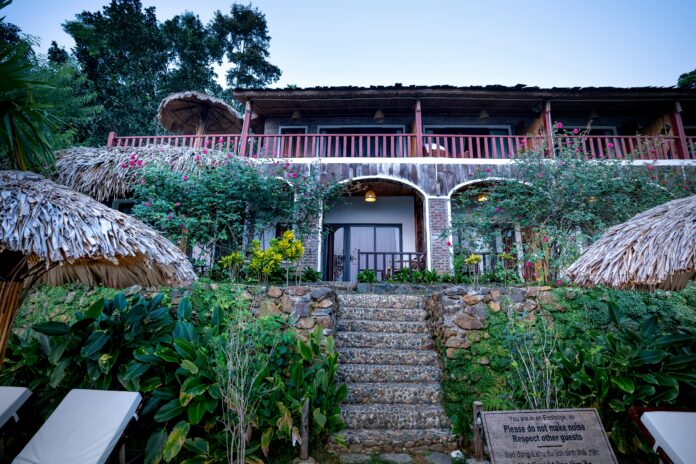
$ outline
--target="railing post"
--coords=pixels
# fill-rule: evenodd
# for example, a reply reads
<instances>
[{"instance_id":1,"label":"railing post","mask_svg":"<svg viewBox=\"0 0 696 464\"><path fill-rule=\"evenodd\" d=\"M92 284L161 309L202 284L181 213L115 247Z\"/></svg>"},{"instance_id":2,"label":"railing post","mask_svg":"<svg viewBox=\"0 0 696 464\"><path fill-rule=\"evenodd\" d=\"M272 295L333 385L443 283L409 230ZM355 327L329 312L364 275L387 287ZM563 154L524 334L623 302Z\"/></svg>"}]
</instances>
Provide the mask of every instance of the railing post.
<instances>
[{"instance_id":1,"label":"railing post","mask_svg":"<svg viewBox=\"0 0 696 464\"><path fill-rule=\"evenodd\" d=\"M247 101L245 105L245 111L240 143L240 155L245 157L247 149L247 142L249 133L250 123L252 112L251 102Z\"/></svg>"},{"instance_id":2,"label":"railing post","mask_svg":"<svg viewBox=\"0 0 696 464\"><path fill-rule=\"evenodd\" d=\"M482 435L483 425L482 419L483 407L482 402L478 401L473 401L473 422L472 426L473 430L473 442L475 462L483 462L484 458L484 454L483 433Z\"/></svg>"},{"instance_id":3,"label":"railing post","mask_svg":"<svg viewBox=\"0 0 696 464\"><path fill-rule=\"evenodd\" d=\"M551 101L545 101L544 104L543 117L544 129L545 127L547 145L548 155L551 159L554 155L553 136L553 129L551 117Z\"/></svg>"},{"instance_id":4,"label":"railing post","mask_svg":"<svg viewBox=\"0 0 696 464\"><path fill-rule=\"evenodd\" d=\"M109 133L107 141L107 147L112 147L116 136L116 132L112 131L113 132L109 132Z\"/></svg>"},{"instance_id":5,"label":"railing post","mask_svg":"<svg viewBox=\"0 0 696 464\"><path fill-rule=\"evenodd\" d=\"M670 117L672 122L674 134L678 138L677 143L677 153L680 159L685 159L689 157L688 147L685 132L681 115L682 108L679 102L675 102L673 111L671 112Z\"/></svg>"},{"instance_id":6,"label":"railing post","mask_svg":"<svg viewBox=\"0 0 696 464\"><path fill-rule=\"evenodd\" d=\"M423 134L422 121L421 104L420 100L417 100L415 108L415 122L416 140L415 153L410 156L418 157L422 155L423 145Z\"/></svg>"},{"instance_id":7,"label":"railing post","mask_svg":"<svg viewBox=\"0 0 696 464\"><path fill-rule=\"evenodd\" d=\"M309 399L305 399L302 410L301 423L301 443L300 460L304 461L308 460L309 456L309 411L310 407L309 403Z\"/></svg>"}]
</instances>

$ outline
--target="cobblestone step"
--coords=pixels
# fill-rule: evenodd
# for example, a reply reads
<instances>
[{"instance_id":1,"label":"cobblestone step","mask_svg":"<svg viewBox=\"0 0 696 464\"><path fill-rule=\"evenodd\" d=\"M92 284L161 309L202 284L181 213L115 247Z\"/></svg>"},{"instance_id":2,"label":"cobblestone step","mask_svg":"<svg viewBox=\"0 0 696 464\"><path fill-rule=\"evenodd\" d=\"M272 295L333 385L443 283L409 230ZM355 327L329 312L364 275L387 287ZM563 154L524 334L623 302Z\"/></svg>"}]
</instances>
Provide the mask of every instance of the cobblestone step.
<instances>
[{"instance_id":1,"label":"cobblestone step","mask_svg":"<svg viewBox=\"0 0 696 464\"><path fill-rule=\"evenodd\" d=\"M367 332L403 333L428 333L428 327L425 321L382 321L370 320L348 319L343 318L338 320L337 331Z\"/></svg>"},{"instance_id":2,"label":"cobblestone step","mask_svg":"<svg viewBox=\"0 0 696 464\"><path fill-rule=\"evenodd\" d=\"M341 432L351 452L368 453L375 452L398 452L422 450L437 451L451 451L457 448L457 441L448 428L434 428L432 429L408 430L374 429L346 429ZM332 438L330 445L331 449L345 452L345 447L339 447Z\"/></svg>"},{"instance_id":3,"label":"cobblestone step","mask_svg":"<svg viewBox=\"0 0 696 464\"><path fill-rule=\"evenodd\" d=\"M439 381L440 377L440 369L436 366L393 365L363 364L344 364L339 366L338 371L338 376L341 381L346 383L355 382L428 382Z\"/></svg>"},{"instance_id":4,"label":"cobblestone step","mask_svg":"<svg viewBox=\"0 0 696 464\"><path fill-rule=\"evenodd\" d=\"M410 321L414 322L421 321L425 321L426 317L426 312L421 309L406 309L384 308L371 308L355 306L340 306L338 313L339 319L367 320L378 321Z\"/></svg>"},{"instance_id":5,"label":"cobblestone step","mask_svg":"<svg viewBox=\"0 0 696 464\"><path fill-rule=\"evenodd\" d=\"M427 334L409 334L389 333L367 332L353 332L344 331L336 333L336 347L341 348L353 347L358 348L391 349L414 350L428 350L434 348L434 343L431 337Z\"/></svg>"},{"instance_id":6,"label":"cobblestone step","mask_svg":"<svg viewBox=\"0 0 696 464\"><path fill-rule=\"evenodd\" d=\"M446 416L441 405L403 404L345 404L342 408L342 416L346 424L346 428L353 429L389 429L393 430L402 429L414 430L419 429L446 428L450 426L449 420Z\"/></svg>"},{"instance_id":7,"label":"cobblestone step","mask_svg":"<svg viewBox=\"0 0 696 464\"><path fill-rule=\"evenodd\" d=\"M339 351L339 357L340 363L347 364L383 364L406 365L426 365L435 366L438 362L437 354L432 350L410 350L388 349L358 348L341 348Z\"/></svg>"},{"instance_id":8,"label":"cobblestone step","mask_svg":"<svg viewBox=\"0 0 696 464\"><path fill-rule=\"evenodd\" d=\"M442 392L439 382L395 383L369 382L347 383L348 393L347 403L360 404L440 404L442 400Z\"/></svg>"},{"instance_id":9,"label":"cobblestone step","mask_svg":"<svg viewBox=\"0 0 696 464\"><path fill-rule=\"evenodd\" d=\"M409 295L385 295L363 294L338 294L339 304L346 306L353 306L375 308L414 309L423 307L423 298L419 296Z\"/></svg>"}]
</instances>

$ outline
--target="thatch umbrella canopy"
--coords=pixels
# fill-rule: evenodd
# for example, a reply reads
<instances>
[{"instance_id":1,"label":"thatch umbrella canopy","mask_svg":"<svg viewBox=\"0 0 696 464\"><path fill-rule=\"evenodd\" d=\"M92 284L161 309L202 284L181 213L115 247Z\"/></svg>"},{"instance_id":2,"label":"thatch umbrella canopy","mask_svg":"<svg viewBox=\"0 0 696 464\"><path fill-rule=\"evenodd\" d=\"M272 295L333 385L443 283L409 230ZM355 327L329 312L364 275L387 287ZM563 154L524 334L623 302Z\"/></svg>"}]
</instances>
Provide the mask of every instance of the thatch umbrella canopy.
<instances>
[{"instance_id":1,"label":"thatch umbrella canopy","mask_svg":"<svg viewBox=\"0 0 696 464\"><path fill-rule=\"evenodd\" d=\"M208 134L235 134L241 132L242 118L231 106L224 101L196 91L187 91L169 95L162 100L158 109L158 118L162 126L167 130L178 133L199 135Z\"/></svg>"},{"instance_id":2,"label":"thatch umbrella canopy","mask_svg":"<svg viewBox=\"0 0 696 464\"><path fill-rule=\"evenodd\" d=\"M602 237L589 247L583 255L567 269L566 273L574 283L583 286L605 286L623 289L652 289L679 290L684 288L690 280L696 278L696 195L674 200L639 214L625 223L612 227Z\"/></svg>"},{"instance_id":3,"label":"thatch umbrella canopy","mask_svg":"<svg viewBox=\"0 0 696 464\"><path fill-rule=\"evenodd\" d=\"M0 171L0 360L21 299L22 291L37 282L44 282L54 285L77 281L92 285L100 284L117 288L138 284L146 286L183 285L196 279L192 266L186 257L176 246L139 220L116 211L84 195L57 184L37 174L17 171Z\"/></svg>"}]
</instances>

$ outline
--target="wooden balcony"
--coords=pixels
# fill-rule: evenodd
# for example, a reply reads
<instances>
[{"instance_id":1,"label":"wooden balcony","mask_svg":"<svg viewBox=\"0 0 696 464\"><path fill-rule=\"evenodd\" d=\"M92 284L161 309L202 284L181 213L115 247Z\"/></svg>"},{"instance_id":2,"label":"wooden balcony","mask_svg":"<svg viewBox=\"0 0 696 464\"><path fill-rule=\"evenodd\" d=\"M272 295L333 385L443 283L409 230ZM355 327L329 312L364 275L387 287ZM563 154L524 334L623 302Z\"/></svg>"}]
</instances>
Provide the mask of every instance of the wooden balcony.
<instances>
[{"instance_id":1,"label":"wooden balcony","mask_svg":"<svg viewBox=\"0 0 696 464\"><path fill-rule=\"evenodd\" d=\"M108 147L141 147L152 144L178 147L211 148L253 158L402 158L426 157L468 159L505 159L514 158L516 154L532 151L545 150L549 142L546 136L506 135L357 134L290 134L208 135L118 136L112 133L107 143ZM560 135L553 138L554 153L564 146L589 159L605 158L655 160L674 160L683 159L696 160L696 137L644 136L604 136Z\"/></svg>"}]
</instances>

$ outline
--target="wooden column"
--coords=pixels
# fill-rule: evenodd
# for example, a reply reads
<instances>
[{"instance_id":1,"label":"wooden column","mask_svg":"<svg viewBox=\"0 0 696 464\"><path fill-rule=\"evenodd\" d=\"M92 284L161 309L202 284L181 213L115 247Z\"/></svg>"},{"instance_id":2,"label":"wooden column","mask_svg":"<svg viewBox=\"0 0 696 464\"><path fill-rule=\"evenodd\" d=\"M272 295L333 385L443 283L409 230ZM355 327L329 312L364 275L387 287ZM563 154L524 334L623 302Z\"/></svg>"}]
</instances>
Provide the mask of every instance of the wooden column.
<instances>
[{"instance_id":1,"label":"wooden column","mask_svg":"<svg viewBox=\"0 0 696 464\"><path fill-rule=\"evenodd\" d=\"M23 288L23 283L11 281L9 282L0 282L0 367L4 360L5 350L8 342L11 336L12 325L20 308Z\"/></svg>"},{"instance_id":2,"label":"wooden column","mask_svg":"<svg viewBox=\"0 0 696 464\"><path fill-rule=\"evenodd\" d=\"M678 138L677 143L677 154L680 159L685 159L689 158L689 154L686 136L681 115L682 109L679 102L675 102L673 111L671 112L670 117L672 124L674 135Z\"/></svg>"},{"instance_id":3,"label":"wooden column","mask_svg":"<svg viewBox=\"0 0 696 464\"><path fill-rule=\"evenodd\" d=\"M553 129L551 117L551 101L545 101L544 103L543 118L545 133L546 131L547 149L548 157L553 157L554 152L553 139Z\"/></svg>"},{"instance_id":4,"label":"wooden column","mask_svg":"<svg viewBox=\"0 0 696 464\"><path fill-rule=\"evenodd\" d=\"M252 109L251 102L247 101L245 105L245 111L240 142L240 155L245 157L247 149L247 142L249 133L251 114L252 116Z\"/></svg>"},{"instance_id":5,"label":"wooden column","mask_svg":"<svg viewBox=\"0 0 696 464\"><path fill-rule=\"evenodd\" d=\"M473 416L473 442L475 462L483 462L484 458L483 428L482 421L483 406L481 401L474 401L472 410Z\"/></svg>"},{"instance_id":6,"label":"wooden column","mask_svg":"<svg viewBox=\"0 0 696 464\"><path fill-rule=\"evenodd\" d=\"M420 100L417 100L415 108L415 120L416 142L415 153L411 156L421 156L423 151L423 132L422 123L421 104Z\"/></svg>"},{"instance_id":7,"label":"wooden column","mask_svg":"<svg viewBox=\"0 0 696 464\"><path fill-rule=\"evenodd\" d=\"M109 133L107 143L107 147L112 147L114 142L115 136L116 138L116 133L112 131L112 132Z\"/></svg>"}]
</instances>

